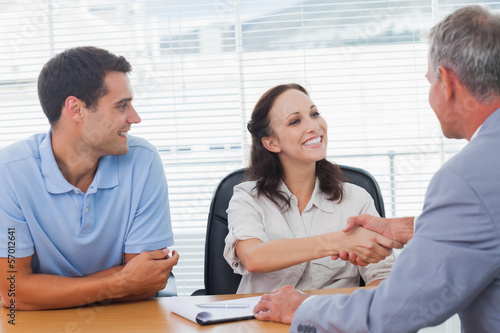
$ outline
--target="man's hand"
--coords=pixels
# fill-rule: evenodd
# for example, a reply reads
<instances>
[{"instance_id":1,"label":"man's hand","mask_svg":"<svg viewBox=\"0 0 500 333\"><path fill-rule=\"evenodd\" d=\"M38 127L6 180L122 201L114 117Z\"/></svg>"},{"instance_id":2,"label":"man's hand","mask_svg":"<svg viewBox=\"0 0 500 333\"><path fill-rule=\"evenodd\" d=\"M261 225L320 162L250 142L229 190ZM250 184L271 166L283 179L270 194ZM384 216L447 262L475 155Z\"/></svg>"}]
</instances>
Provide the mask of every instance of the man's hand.
<instances>
[{"instance_id":1,"label":"man's hand","mask_svg":"<svg viewBox=\"0 0 500 333\"><path fill-rule=\"evenodd\" d=\"M399 240L395 238L391 228L391 224L384 218L373 216L366 214L352 217L348 217L347 223L343 231L348 232L356 226L361 226L365 228L378 233L390 239Z\"/></svg>"},{"instance_id":2,"label":"man's hand","mask_svg":"<svg viewBox=\"0 0 500 333\"><path fill-rule=\"evenodd\" d=\"M256 319L264 321L270 321L279 322L287 324L291 324L296 309L303 303L305 299L311 296L311 295L298 291L291 286L285 286L263 295L260 301L256 306L253 311L255 313Z\"/></svg>"},{"instance_id":3,"label":"man's hand","mask_svg":"<svg viewBox=\"0 0 500 333\"><path fill-rule=\"evenodd\" d=\"M128 262L118 274L125 288L126 295L136 295L149 294L153 295L158 291L164 289L167 283L173 267L177 264L179 257L177 252L173 250L171 258L169 255L169 250L165 248L161 250L147 251L141 253Z\"/></svg>"},{"instance_id":4,"label":"man's hand","mask_svg":"<svg viewBox=\"0 0 500 333\"><path fill-rule=\"evenodd\" d=\"M16 259L17 278L16 283L16 310L40 310L72 307L109 300L125 301L143 299L152 296L165 287L172 268L176 265L179 257L174 250L171 259L168 255L169 249L149 251L138 254L125 254L126 264L112 267L87 276L79 277L70 277L48 274L32 273L32 256ZM8 295L9 281L0 279L0 293L3 298L3 305L9 301ZM5 272L9 270L7 258L0 258L0 272Z\"/></svg>"},{"instance_id":5,"label":"man's hand","mask_svg":"<svg viewBox=\"0 0 500 333\"><path fill-rule=\"evenodd\" d=\"M343 250L354 253L364 261L368 263L376 263L384 259L388 256L392 254L392 248L402 248L403 244L400 243L377 233L366 229L359 226L355 226L349 232L339 233L343 236L337 239L336 246L339 253Z\"/></svg>"},{"instance_id":6,"label":"man's hand","mask_svg":"<svg viewBox=\"0 0 500 333\"><path fill-rule=\"evenodd\" d=\"M343 230L345 232L349 232L358 225L389 238L399 242L405 244L413 237L413 224L414 218L412 217L387 219L366 214L362 215L348 218L346 226ZM349 260L353 265L366 266L368 263L364 261L352 252L342 251L337 255L331 257L335 260L339 258L343 260Z\"/></svg>"},{"instance_id":7,"label":"man's hand","mask_svg":"<svg viewBox=\"0 0 500 333\"><path fill-rule=\"evenodd\" d=\"M414 219L413 217L395 218L388 219L379 217L372 216L367 214L353 217L349 217L346 226L343 230L344 232L348 232L356 226L361 226L389 238L399 242L405 244L413 237L413 227Z\"/></svg>"}]
</instances>

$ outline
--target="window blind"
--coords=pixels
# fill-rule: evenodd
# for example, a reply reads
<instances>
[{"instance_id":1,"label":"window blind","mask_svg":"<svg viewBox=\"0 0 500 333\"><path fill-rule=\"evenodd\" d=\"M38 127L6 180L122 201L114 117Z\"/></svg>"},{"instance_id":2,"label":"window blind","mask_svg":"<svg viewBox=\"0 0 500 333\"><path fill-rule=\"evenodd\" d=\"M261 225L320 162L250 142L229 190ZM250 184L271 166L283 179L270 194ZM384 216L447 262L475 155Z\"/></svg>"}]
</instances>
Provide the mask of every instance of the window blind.
<instances>
[{"instance_id":1,"label":"window blind","mask_svg":"<svg viewBox=\"0 0 500 333\"><path fill-rule=\"evenodd\" d=\"M424 35L434 23L459 6L473 3L469 1L405 0L400 1L254 0L144 0L18 1L12 0L0 2L0 147L50 129L38 103L36 88L37 76L43 64L53 55L69 47L88 45L99 46L126 57L132 64L131 82L135 92L134 104L142 119L142 123L132 127L131 134L144 137L154 144L160 152L169 184L170 201L176 248L182 256L175 270L179 295L187 295L203 286L203 266L206 220L213 190L221 178L231 171L247 165L250 143L246 125L255 102L268 88L281 83L296 82L305 86L329 125L328 158L334 162L363 168L372 173L382 188L388 216L414 215L420 212L426 188L432 174L464 145L465 141L450 141L442 137L439 125L427 102L428 84L424 76L427 68L427 42ZM494 9L499 8L499 1L481 1Z\"/></svg>"}]
</instances>

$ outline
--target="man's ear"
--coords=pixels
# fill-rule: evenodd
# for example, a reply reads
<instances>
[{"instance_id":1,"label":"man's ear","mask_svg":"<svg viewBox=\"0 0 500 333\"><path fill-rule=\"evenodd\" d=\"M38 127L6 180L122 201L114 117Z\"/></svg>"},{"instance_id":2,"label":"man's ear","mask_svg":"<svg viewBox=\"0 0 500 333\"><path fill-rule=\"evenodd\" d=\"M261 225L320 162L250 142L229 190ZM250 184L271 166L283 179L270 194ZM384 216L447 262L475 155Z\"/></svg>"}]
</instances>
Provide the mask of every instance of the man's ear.
<instances>
[{"instance_id":1,"label":"man's ear","mask_svg":"<svg viewBox=\"0 0 500 333\"><path fill-rule=\"evenodd\" d=\"M274 153L278 153L281 152L281 148L277 144L276 139L272 137L263 137L261 140L262 143L265 148L269 151Z\"/></svg>"},{"instance_id":2,"label":"man's ear","mask_svg":"<svg viewBox=\"0 0 500 333\"><path fill-rule=\"evenodd\" d=\"M62 112L64 112L68 115L70 119L77 121L80 121L83 116L82 111L82 107L84 107L84 103L79 99L73 96L70 96L66 98L64 106Z\"/></svg>"},{"instance_id":3,"label":"man's ear","mask_svg":"<svg viewBox=\"0 0 500 333\"><path fill-rule=\"evenodd\" d=\"M440 82L444 96L445 101L450 102L454 97L455 90L455 86L457 78L453 71L450 70L443 67L444 66L439 66L438 69L440 80Z\"/></svg>"}]
</instances>

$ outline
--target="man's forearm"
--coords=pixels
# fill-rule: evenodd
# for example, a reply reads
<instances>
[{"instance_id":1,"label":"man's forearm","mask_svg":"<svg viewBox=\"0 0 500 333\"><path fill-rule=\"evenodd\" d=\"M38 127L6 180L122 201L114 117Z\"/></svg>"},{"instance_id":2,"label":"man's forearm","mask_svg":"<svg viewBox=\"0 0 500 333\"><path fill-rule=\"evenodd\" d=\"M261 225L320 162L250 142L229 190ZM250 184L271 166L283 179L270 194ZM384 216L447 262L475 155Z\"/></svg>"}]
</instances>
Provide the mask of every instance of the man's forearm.
<instances>
[{"instance_id":1,"label":"man's forearm","mask_svg":"<svg viewBox=\"0 0 500 333\"><path fill-rule=\"evenodd\" d=\"M75 278L43 274L28 274L18 278L18 291L16 301L16 306L18 310L39 310L46 309L67 308L101 301L109 299L121 298L127 296L123 283L118 275L109 273L104 276L91 276Z\"/></svg>"},{"instance_id":2,"label":"man's forearm","mask_svg":"<svg viewBox=\"0 0 500 333\"><path fill-rule=\"evenodd\" d=\"M68 277L44 274L34 274L31 270L31 257L19 258L16 262L17 269L16 282L16 309L21 310L36 310L75 307L76 306L108 300L135 300L150 297L166 286L172 267L176 266L179 256L174 250L172 256L168 256L168 249L145 251L139 254L125 254L125 260L126 264L114 267L83 277ZM7 279L0 281L0 293L7 304L11 300L8 296L9 285ZM8 260L0 257L0 272L8 271Z\"/></svg>"},{"instance_id":3,"label":"man's forearm","mask_svg":"<svg viewBox=\"0 0 500 333\"><path fill-rule=\"evenodd\" d=\"M92 274L88 275L88 277L104 277L109 276L118 272L122 270L125 265L118 265L120 266L111 267L111 268L96 272Z\"/></svg>"},{"instance_id":4,"label":"man's forearm","mask_svg":"<svg viewBox=\"0 0 500 333\"><path fill-rule=\"evenodd\" d=\"M149 293L137 295L129 295L119 298L114 298L110 301L114 302L118 302L135 301L144 299L152 297L157 293L155 292L151 292L153 293ZM123 269L124 265L119 265L121 266L112 267L112 268L97 272L93 274L89 275L89 277L103 277L111 275Z\"/></svg>"}]
</instances>

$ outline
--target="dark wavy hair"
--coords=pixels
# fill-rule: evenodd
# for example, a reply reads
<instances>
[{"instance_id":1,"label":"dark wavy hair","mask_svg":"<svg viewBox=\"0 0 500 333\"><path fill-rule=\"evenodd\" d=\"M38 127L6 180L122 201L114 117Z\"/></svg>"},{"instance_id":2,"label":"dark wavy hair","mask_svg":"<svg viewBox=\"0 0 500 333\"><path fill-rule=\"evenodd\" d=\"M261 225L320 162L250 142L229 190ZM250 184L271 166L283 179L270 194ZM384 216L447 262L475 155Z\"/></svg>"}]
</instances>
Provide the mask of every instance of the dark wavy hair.
<instances>
[{"instance_id":1,"label":"dark wavy hair","mask_svg":"<svg viewBox=\"0 0 500 333\"><path fill-rule=\"evenodd\" d=\"M254 108L250 120L247 125L247 128L251 134L252 138L250 165L246 172L246 176L248 180L257 180L256 188L259 195L264 195L285 211L290 208L290 198L286 196L284 192L277 190L283 175L283 169L277 154L269 151L262 145L262 138L272 136L273 132L271 127L269 114L276 99L285 92L291 89L295 89L309 96L307 90L298 84L292 83L279 85L270 89L261 96ZM324 159L316 162L316 176L319 180L320 187L321 191L325 193L328 200L336 201L340 202L343 198L343 187L342 183L345 179L339 166Z\"/></svg>"}]
</instances>

